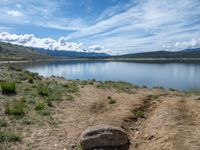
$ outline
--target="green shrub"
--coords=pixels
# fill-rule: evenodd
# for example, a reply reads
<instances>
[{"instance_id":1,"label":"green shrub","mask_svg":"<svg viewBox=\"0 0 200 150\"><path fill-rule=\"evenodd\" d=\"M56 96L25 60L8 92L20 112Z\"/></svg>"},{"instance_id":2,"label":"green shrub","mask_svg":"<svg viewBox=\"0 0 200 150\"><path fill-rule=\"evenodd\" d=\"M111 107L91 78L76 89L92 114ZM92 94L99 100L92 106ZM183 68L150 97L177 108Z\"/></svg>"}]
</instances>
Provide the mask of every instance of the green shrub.
<instances>
[{"instance_id":1,"label":"green shrub","mask_svg":"<svg viewBox=\"0 0 200 150\"><path fill-rule=\"evenodd\" d=\"M143 85L142 88L147 88L147 86L145 85Z\"/></svg>"},{"instance_id":2,"label":"green shrub","mask_svg":"<svg viewBox=\"0 0 200 150\"><path fill-rule=\"evenodd\" d=\"M0 143L5 142L14 142L21 141L22 138L20 138L22 137L17 134L13 132L11 132L5 131L7 132L3 131L0 131Z\"/></svg>"},{"instance_id":3,"label":"green shrub","mask_svg":"<svg viewBox=\"0 0 200 150\"><path fill-rule=\"evenodd\" d=\"M32 76L28 76L28 81L29 83L33 83L34 79Z\"/></svg>"},{"instance_id":4,"label":"green shrub","mask_svg":"<svg viewBox=\"0 0 200 150\"><path fill-rule=\"evenodd\" d=\"M38 93L42 96L48 96L49 94L49 89L47 87L41 86L38 88Z\"/></svg>"},{"instance_id":5,"label":"green shrub","mask_svg":"<svg viewBox=\"0 0 200 150\"><path fill-rule=\"evenodd\" d=\"M144 118L145 112L141 110L138 110L135 115L136 115L137 118Z\"/></svg>"},{"instance_id":6,"label":"green shrub","mask_svg":"<svg viewBox=\"0 0 200 150\"><path fill-rule=\"evenodd\" d=\"M5 95L11 94L15 94L16 92L16 86L15 82L2 82L1 84L2 94L7 94Z\"/></svg>"},{"instance_id":7,"label":"green shrub","mask_svg":"<svg viewBox=\"0 0 200 150\"><path fill-rule=\"evenodd\" d=\"M6 127L8 125L6 120L0 119L0 127Z\"/></svg>"},{"instance_id":8,"label":"green shrub","mask_svg":"<svg viewBox=\"0 0 200 150\"><path fill-rule=\"evenodd\" d=\"M45 109L45 105L44 101L37 101L35 104L35 110L41 110Z\"/></svg>"},{"instance_id":9,"label":"green shrub","mask_svg":"<svg viewBox=\"0 0 200 150\"><path fill-rule=\"evenodd\" d=\"M25 117L24 119L23 117L22 123L26 125L28 125L35 124L35 120L32 118Z\"/></svg>"},{"instance_id":10,"label":"green shrub","mask_svg":"<svg viewBox=\"0 0 200 150\"><path fill-rule=\"evenodd\" d=\"M7 104L5 107L5 114L11 115L20 116L25 114L25 110L23 109L25 109L25 105L23 101L22 100L20 101L14 102L10 104Z\"/></svg>"},{"instance_id":11,"label":"green shrub","mask_svg":"<svg viewBox=\"0 0 200 150\"><path fill-rule=\"evenodd\" d=\"M114 99L113 100L111 96L109 96L107 97L109 104L115 104L116 102Z\"/></svg>"},{"instance_id":12,"label":"green shrub","mask_svg":"<svg viewBox=\"0 0 200 150\"><path fill-rule=\"evenodd\" d=\"M112 99L112 97L110 96L106 97L109 99Z\"/></svg>"},{"instance_id":13,"label":"green shrub","mask_svg":"<svg viewBox=\"0 0 200 150\"><path fill-rule=\"evenodd\" d=\"M115 100L111 99L109 100L109 104L115 104L117 102Z\"/></svg>"},{"instance_id":14,"label":"green shrub","mask_svg":"<svg viewBox=\"0 0 200 150\"><path fill-rule=\"evenodd\" d=\"M66 89L66 91L70 93L74 93L78 92L79 88L77 84L78 83L67 83L69 84L65 84L64 86Z\"/></svg>"},{"instance_id":15,"label":"green shrub","mask_svg":"<svg viewBox=\"0 0 200 150\"><path fill-rule=\"evenodd\" d=\"M175 89L171 88L168 89L171 91L177 91Z\"/></svg>"},{"instance_id":16,"label":"green shrub","mask_svg":"<svg viewBox=\"0 0 200 150\"><path fill-rule=\"evenodd\" d=\"M44 109L44 110L39 111L40 114L45 116L49 116L50 115L50 111L48 109Z\"/></svg>"},{"instance_id":17,"label":"green shrub","mask_svg":"<svg viewBox=\"0 0 200 150\"><path fill-rule=\"evenodd\" d=\"M159 95L148 95L147 98L149 100L155 100L159 98Z\"/></svg>"}]
</instances>

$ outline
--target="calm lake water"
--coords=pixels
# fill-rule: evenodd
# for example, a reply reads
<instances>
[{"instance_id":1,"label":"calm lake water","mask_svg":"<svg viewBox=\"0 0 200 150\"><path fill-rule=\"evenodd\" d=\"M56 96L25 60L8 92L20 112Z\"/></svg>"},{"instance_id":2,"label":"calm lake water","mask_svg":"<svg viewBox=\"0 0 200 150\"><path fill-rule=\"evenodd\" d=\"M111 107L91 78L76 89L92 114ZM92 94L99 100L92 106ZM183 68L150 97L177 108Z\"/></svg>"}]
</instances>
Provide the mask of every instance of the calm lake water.
<instances>
[{"instance_id":1,"label":"calm lake water","mask_svg":"<svg viewBox=\"0 0 200 150\"><path fill-rule=\"evenodd\" d=\"M102 80L123 81L130 82L141 86L145 85L149 87L161 86L167 88L173 88L183 90L196 89L200 89L200 63L147 63L125 62L101 61L71 60L69 61L64 61L48 62L33 64L27 64L23 66L28 70L32 72L36 72L46 77L53 76L51 75L57 76L61 76L67 79L79 79L84 80L91 79Z\"/></svg>"}]
</instances>

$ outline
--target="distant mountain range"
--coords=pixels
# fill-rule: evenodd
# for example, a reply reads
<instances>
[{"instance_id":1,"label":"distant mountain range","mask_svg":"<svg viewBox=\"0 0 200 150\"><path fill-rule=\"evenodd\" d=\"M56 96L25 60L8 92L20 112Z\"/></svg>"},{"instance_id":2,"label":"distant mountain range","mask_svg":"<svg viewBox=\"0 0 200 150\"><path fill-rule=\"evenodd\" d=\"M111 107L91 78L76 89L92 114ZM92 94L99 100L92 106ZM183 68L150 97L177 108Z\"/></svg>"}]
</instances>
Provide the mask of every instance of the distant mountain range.
<instances>
[{"instance_id":1,"label":"distant mountain range","mask_svg":"<svg viewBox=\"0 0 200 150\"><path fill-rule=\"evenodd\" d=\"M12 44L8 43L0 42L0 61L11 60L38 60L51 59L70 58L98 58L107 57L111 55L109 55L104 53L86 52L68 51L49 50L43 49L26 47Z\"/></svg>"},{"instance_id":2,"label":"distant mountain range","mask_svg":"<svg viewBox=\"0 0 200 150\"><path fill-rule=\"evenodd\" d=\"M175 52L167 51L161 51L145 52L133 54L127 54L123 55L113 56L115 58L200 58L200 48L196 48L194 49L188 49L180 51Z\"/></svg>"},{"instance_id":3,"label":"distant mountain range","mask_svg":"<svg viewBox=\"0 0 200 150\"><path fill-rule=\"evenodd\" d=\"M111 56L105 53L101 53L89 52L84 52L70 51L54 50L48 50L39 48L35 48L35 51L39 52L39 53L51 56L58 57L76 58L80 58L93 57L106 57Z\"/></svg>"},{"instance_id":4,"label":"distant mountain range","mask_svg":"<svg viewBox=\"0 0 200 150\"><path fill-rule=\"evenodd\" d=\"M68 51L48 50L36 48L30 48L13 44L0 42L0 61L9 60L41 60L50 59L71 58L83 58L104 59L109 59L113 60L117 59L124 60L128 58L133 60L136 59L144 59L148 58L153 59L163 59L161 58L168 59L168 60L173 59L178 60L182 58L196 59L200 59L200 48L191 49L187 49L182 51L173 52L167 51L162 51L146 52L133 54L129 54L113 56L104 53L86 52Z\"/></svg>"}]
</instances>

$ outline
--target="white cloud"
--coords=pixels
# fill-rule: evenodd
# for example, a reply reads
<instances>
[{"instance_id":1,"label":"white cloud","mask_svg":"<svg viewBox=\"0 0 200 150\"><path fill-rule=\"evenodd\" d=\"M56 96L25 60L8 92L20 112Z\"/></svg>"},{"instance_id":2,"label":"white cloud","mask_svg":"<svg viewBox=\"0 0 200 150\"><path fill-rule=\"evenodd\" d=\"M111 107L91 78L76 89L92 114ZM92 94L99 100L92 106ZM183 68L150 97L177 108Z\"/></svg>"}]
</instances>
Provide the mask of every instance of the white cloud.
<instances>
[{"instance_id":1,"label":"white cloud","mask_svg":"<svg viewBox=\"0 0 200 150\"><path fill-rule=\"evenodd\" d=\"M198 39L192 38L194 39L192 39L188 41L183 41L175 42L175 44L171 45L163 45L163 49L165 50L172 51L176 51L188 49L199 48L200 46L200 38Z\"/></svg>"},{"instance_id":2,"label":"white cloud","mask_svg":"<svg viewBox=\"0 0 200 150\"><path fill-rule=\"evenodd\" d=\"M7 24L14 25L12 24L19 25L25 25L23 24L34 26L40 26L40 27L56 29L63 30L74 30L76 31L84 27L84 21L80 18L73 18L69 16L62 15L62 10L60 9L63 4L62 0L61 1L43 0L38 1L32 0L24 1L18 0L12 1L14 0L4 0L0 5L0 24L6 23ZM20 17L20 20L17 18ZM12 19L9 18L12 17ZM23 10L22 8L23 5Z\"/></svg>"},{"instance_id":3,"label":"white cloud","mask_svg":"<svg viewBox=\"0 0 200 150\"><path fill-rule=\"evenodd\" d=\"M17 9L18 8L21 8L21 5L20 4L16 4Z\"/></svg>"},{"instance_id":4,"label":"white cloud","mask_svg":"<svg viewBox=\"0 0 200 150\"><path fill-rule=\"evenodd\" d=\"M104 47L100 45L93 45L88 47L90 48L88 49L91 49L97 51L104 49Z\"/></svg>"},{"instance_id":5,"label":"white cloud","mask_svg":"<svg viewBox=\"0 0 200 150\"><path fill-rule=\"evenodd\" d=\"M163 45L173 45L176 41L189 40L193 38L199 38L200 32L200 0L177 0L175 3L174 0L139 0L136 5L132 6L124 12L113 15L112 16L100 21L93 25L89 26L69 35L68 35L67 39L73 40L74 39L81 39L83 42L94 43L105 46L112 49L112 50L124 53L161 50Z\"/></svg>"},{"instance_id":6,"label":"white cloud","mask_svg":"<svg viewBox=\"0 0 200 150\"><path fill-rule=\"evenodd\" d=\"M179 49L186 49L195 48L199 48L200 46L200 39L191 39L193 40L182 42L176 42L174 46L175 47Z\"/></svg>"},{"instance_id":7,"label":"white cloud","mask_svg":"<svg viewBox=\"0 0 200 150\"><path fill-rule=\"evenodd\" d=\"M10 16L18 17L23 15L21 12L13 10L9 10L8 12L7 10L7 14L12 15Z\"/></svg>"},{"instance_id":8,"label":"white cloud","mask_svg":"<svg viewBox=\"0 0 200 150\"><path fill-rule=\"evenodd\" d=\"M198 39L200 35L200 1L198 0L131 0L124 5L112 6L108 8L94 19L94 17L90 18L91 15L83 17L78 16L78 13L71 16L63 12L62 6L69 4L69 8L71 8L70 1L60 0L59 1L43 0L38 1L32 0L24 1L18 0L14 1L10 0L4 0L4 3L0 3L1 8L0 13L0 24L25 24L33 26L39 26L45 28L67 30L65 40L85 42L88 45L102 45L107 48L119 53L132 53L144 51L150 51L166 49L173 50L186 47L187 44L183 44L184 41L189 41L192 39ZM21 12L23 16L19 20L17 16L10 19L9 14L4 12L16 9ZM24 9L16 8L16 4L22 5ZM6 1L10 4L4 5L5 1ZM92 50L92 48L86 48Z\"/></svg>"},{"instance_id":9,"label":"white cloud","mask_svg":"<svg viewBox=\"0 0 200 150\"><path fill-rule=\"evenodd\" d=\"M83 43L78 43L70 42L66 41L64 37L59 38L61 39L55 40L51 38L38 38L34 35L30 34L19 35L15 34L11 34L6 32L2 32L1 34L0 32L0 42L5 42L20 45L28 47L42 48L52 50L61 50L70 51L89 52L111 52L104 49L102 48L104 47L90 46L88 47L82 44Z\"/></svg>"}]
</instances>

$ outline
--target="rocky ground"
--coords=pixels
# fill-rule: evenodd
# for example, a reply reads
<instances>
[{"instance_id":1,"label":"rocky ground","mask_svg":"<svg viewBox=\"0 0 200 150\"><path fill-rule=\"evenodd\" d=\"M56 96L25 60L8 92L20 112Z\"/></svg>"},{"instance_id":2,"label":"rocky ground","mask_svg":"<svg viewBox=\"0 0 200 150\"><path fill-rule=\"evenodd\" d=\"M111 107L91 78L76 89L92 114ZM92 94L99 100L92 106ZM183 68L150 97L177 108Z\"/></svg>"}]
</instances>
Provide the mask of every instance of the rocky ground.
<instances>
[{"instance_id":1,"label":"rocky ground","mask_svg":"<svg viewBox=\"0 0 200 150\"><path fill-rule=\"evenodd\" d=\"M79 140L82 132L89 127L102 124L110 125L123 128L127 132L130 142L130 150L200 150L200 95L196 94L158 88L147 89L146 87L140 87L122 82L98 82L94 80L82 81L76 80L72 81L57 77L44 78L32 73L11 67L2 65L0 68L0 83L13 82L17 85L14 93L5 94L2 88L0 92L0 149L5 150L65 150L81 150Z\"/></svg>"}]
</instances>

